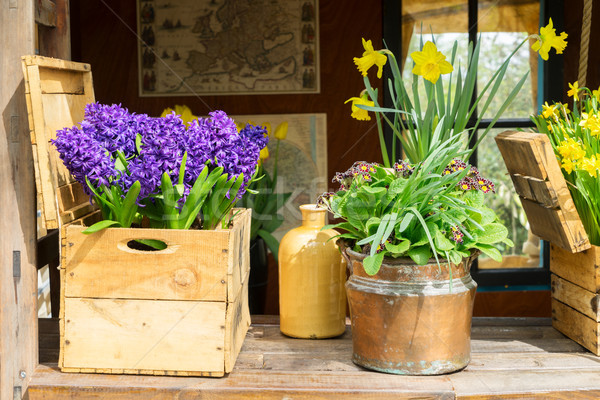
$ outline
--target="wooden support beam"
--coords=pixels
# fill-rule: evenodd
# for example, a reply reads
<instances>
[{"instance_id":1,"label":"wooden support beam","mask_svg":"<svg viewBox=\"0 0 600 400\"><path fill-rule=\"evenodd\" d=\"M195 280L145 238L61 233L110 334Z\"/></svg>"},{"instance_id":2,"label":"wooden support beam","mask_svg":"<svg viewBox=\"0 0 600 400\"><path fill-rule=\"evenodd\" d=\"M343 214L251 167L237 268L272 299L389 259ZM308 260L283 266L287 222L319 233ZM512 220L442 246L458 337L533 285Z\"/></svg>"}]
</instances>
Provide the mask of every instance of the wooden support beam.
<instances>
[{"instance_id":1,"label":"wooden support beam","mask_svg":"<svg viewBox=\"0 0 600 400\"><path fill-rule=\"evenodd\" d=\"M0 13L0 32L4 39L0 52L0 112L3 116L0 129L0 214L0 399L21 399L25 394L29 381L38 362L37 311L36 224L36 202L33 161L29 132L21 60L21 55L34 53L34 10L34 0L11 0L2 2L2 9Z\"/></svg>"},{"instance_id":2,"label":"wooden support beam","mask_svg":"<svg viewBox=\"0 0 600 400\"><path fill-rule=\"evenodd\" d=\"M39 0L35 2L35 23L39 25L50 27L55 27L57 19L56 6L54 2L50 0Z\"/></svg>"}]
</instances>

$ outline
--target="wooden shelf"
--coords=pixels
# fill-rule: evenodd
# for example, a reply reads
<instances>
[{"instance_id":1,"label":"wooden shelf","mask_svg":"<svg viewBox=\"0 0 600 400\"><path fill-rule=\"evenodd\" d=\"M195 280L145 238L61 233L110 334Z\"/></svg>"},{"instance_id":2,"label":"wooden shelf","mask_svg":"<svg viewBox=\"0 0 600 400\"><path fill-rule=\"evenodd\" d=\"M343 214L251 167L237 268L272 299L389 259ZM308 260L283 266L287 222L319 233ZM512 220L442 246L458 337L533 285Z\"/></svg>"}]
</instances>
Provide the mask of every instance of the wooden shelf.
<instances>
[{"instance_id":1,"label":"wooden shelf","mask_svg":"<svg viewBox=\"0 0 600 400\"><path fill-rule=\"evenodd\" d=\"M40 320L40 364L29 383L29 400L43 399L48 400L69 398L86 399L190 399L194 398L221 399L250 398L273 399L289 398L298 399L406 399L410 398L451 399L528 398L545 399L550 398L579 399L600 397L600 358L593 355L552 328L550 318L474 318L472 332L472 361L465 370L448 375L425 377L398 376L369 371L355 365L351 360L352 346L350 328L340 338L323 340L302 340L285 337L280 333L276 317L253 316L253 322L233 371L222 378L193 378L61 373L56 366L58 355L58 324L56 320Z\"/></svg>"}]
</instances>

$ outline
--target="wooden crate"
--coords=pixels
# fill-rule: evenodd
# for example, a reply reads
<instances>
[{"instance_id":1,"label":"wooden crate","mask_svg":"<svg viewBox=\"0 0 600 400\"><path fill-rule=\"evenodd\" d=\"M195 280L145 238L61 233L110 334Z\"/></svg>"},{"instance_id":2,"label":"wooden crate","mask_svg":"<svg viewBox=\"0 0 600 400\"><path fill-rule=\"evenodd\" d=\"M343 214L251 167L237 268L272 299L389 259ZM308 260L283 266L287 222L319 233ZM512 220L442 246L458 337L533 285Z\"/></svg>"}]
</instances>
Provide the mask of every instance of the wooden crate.
<instances>
[{"instance_id":1,"label":"wooden crate","mask_svg":"<svg viewBox=\"0 0 600 400\"><path fill-rule=\"evenodd\" d=\"M550 260L553 326L561 332L597 355L600 355L600 248L591 245L576 210L571 196L548 137L542 134L508 131L497 135L496 141L528 218L532 232L551 243Z\"/></svg>"},{"instance_id":2,"label":"wooden crate","mask_svg":"<svg viewBox=\"0 0 600 400\"><path fill-rule=\"evenodd\" d=\"M83 226L70 225L63 228L61 277L62 281L60 327L61 338L59 365L62 371L71 372L197 376L222 376L232 370L250 323L248 304L249 242L251 210L241 209L234 218L231 229L213 231L109 228L91 235L82 234ZM145 251L132 249L127 244L136 239L159 239L169 246L161 251Z\"/></svg>"},{"instance_id":3,"label":"wooden crate","mask_svg":"<svg viewBox=\"0 0 600 400\"><path fill-rule=\"evenodd\" d=\"M550 255L550 263L552 290L552 300L553 326L567 336L580 344L597 355L600 355L600 247L596 246L578 253L572 253L552 244Z\"/></svg>"}]
</instances>

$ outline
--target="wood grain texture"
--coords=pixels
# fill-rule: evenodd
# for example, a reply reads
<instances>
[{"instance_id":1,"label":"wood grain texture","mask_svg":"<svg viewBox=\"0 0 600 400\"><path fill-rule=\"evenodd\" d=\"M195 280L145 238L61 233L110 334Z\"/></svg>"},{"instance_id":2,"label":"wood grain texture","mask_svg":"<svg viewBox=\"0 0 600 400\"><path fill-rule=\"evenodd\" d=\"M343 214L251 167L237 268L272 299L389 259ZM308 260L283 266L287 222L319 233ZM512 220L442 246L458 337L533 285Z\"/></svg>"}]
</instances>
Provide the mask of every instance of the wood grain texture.
<instances>
[{"instance_id":1,"label":"wood grain texture","mask_svg":"<svg viewBox=\"0 0 600 400\"><path fill-rule=\"evenodd\" d=\"M36 199L32 149L29 137L26 98L20 56L24 54L31 54L35 48L34 1L3 1L0 16L0 34L2 41L0 52L0 112L2 122L0 126L0 205L0 286L0 400L19 398L25 394L27 385L38 363L37 340L37 313L36 222Z\"/></svg>"},{"instance_id":2,"label":"wood grain texture","mask_svg":"<svg viewBox=\"0 0 600 400\"><path fill-rule=\"evenodd\" d=\"M29 394L31 400L42 399L49 400L72 397L80 399L196 399L227 399L250 398L273 399L289 398L298 399L491 399L564 399L593 398L600 393L600 357L594 356L552 328L550 319L514 318L473 318L472 362L462 371L447 375L423 377L400 376L368 371L351 362L352 345L350 327L341 337L324 340L293 339L280 334L276 318L257 316L246 336L244 345L232 372L222 378L188 378L70 374L58 372L52 363L45 363L39 367L33 379ZM57 331L49 326L49 336Z\"/></svg>"},{"instance_id":3,"label":"wood grain texture","mask_svg":"<svg viewBox=\"0 0 600 400\"><path fill-rule=\"evenodd\" d=\"M532 232L541 238L572 252L579 252L590 247L589 241L580 219L551 145L548 137L543 134L526 132L506 131L498 135L495 139L512 179L516 190L519 195L530 224Z\"/></svg>"},{"instance_id":4,"label":"wood grain texture","mask_svg":"<svg viewBox=\"0 0 600 400\"><path fill-rule=\"evenodd\" d=\"M600 298L600 294L592 292L561 278L554 274L551 275L552 297L565 304L598 322L600 322L600 314L599 310Z\"/></svg>"},{"instance_id":5,"label":"wood grain texture","mask_svg":"<svg viewBox=\"0 0 600 400\"><path fill-rule=\"evenodd\" d=\"M564 279L594 293L600 293L600 247L594 246L587 250L574 254L559 247L551 244L550 255L550 271Z\"/></svg>"}]
</instances>

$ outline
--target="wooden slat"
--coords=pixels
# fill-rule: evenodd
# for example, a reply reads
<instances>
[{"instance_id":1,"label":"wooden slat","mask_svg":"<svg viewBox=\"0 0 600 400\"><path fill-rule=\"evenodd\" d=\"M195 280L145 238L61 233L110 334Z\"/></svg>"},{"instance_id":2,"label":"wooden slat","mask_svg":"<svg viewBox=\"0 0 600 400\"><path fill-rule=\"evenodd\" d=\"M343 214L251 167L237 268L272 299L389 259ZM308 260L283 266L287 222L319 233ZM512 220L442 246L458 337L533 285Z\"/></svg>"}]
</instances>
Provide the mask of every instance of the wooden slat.
<instances>
[{"instance_id":1,"label":"wooden slat","mask_svg":"<svg viewBox=\"0 0 600 400\"><path fill-rule=\"evenodd\" d=\"M63 250L65 257L62 267L66 269L66 297L78 297L191 300L220 301L227 301L227 281L232 278L227 275L227 252L229 235L227 231L214 232L202 231L187 231L159 229L135 229L109 228L92 235L82 234L84 227L78 226L68 226L66 235L67 243ZM159 251L141 251L128 248L127 243L136 239L154 239L164 241L169 247ZM135 265L137 268L124 268L128 265Z\"/></svg>"},{"instance_id":2,"label":"wooden slat","mask_svg":"<svg viewBox=\"0 0 600 400\"><path fill-rule=\"evenodd\" d=\"M594 320L555 299L552 299L553 323L554 327L570 338L583 346L595 354L600 356L600 325Z\"/></svg>"},{"instance_id":3,"label":"wooden slat","mask_svg":"<svg viewBox=\"0 0 600 400\"><path fill-rule=\"evenodd\" d=\"M570 282L596 294L600 293L600 248L594 245L589 249L576 254L573 254L557 246L551 244L550 255L550 268L551 272Z\"/></svg>"},{"instance_id":4,"label":"wooden slat","mask_svg":"<svg viewBox=\"0 0 600 400\"><path fill-rule=\"evenodd\" d=\"M55 27L57 18L56 7L53 1L49 0L39 0L35 2L35 23L48 27Z\"/></svg>"},{"instance_id":5,"label":"wooden slat","mask_svg":"<svg viewBox=\"0 0 600 400\"><path fill-rule=\"evenodd\" d=\"M163 370L223 373L225 302L132 300L65 298L65 314L69 316L65 330L64 362L71 371L88 368L100 371L104 368L109 368L111 373L123 373L119 370L148 370L152 371Z\"/></svg>"},{"instance_id":6,"label":"wooden slat","mask_svg":"<svg viewBox=\"0 0 600 400\"><path fill-rule=\"evenodd\" d=\"M496 137L496 141L512 179L516 190L520 196L531 227L532 232L538 236L572 252L578 252L590 247L589 241L582 224L548 138L546 135L526 132L505 131Z\"/></svg>"},{"instance_id":7,"label":"wooden slat","mask_svg":"<svg viewBox=\"0 0 600 400\"><path fill-rule=\"evenodd\" d=\"M600 294L591 292L566 280L565 280L554 274L551 275L552 296L556 299L565 304L591 318L598 323L600 320L600 312L599 308L600 302Z\"/></svg>"}]
</instances>

